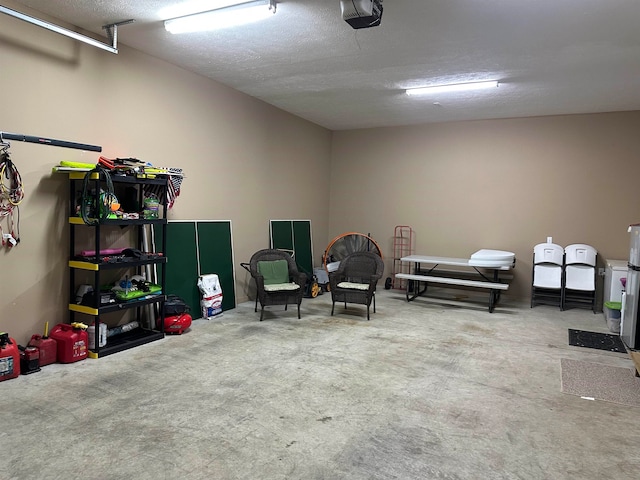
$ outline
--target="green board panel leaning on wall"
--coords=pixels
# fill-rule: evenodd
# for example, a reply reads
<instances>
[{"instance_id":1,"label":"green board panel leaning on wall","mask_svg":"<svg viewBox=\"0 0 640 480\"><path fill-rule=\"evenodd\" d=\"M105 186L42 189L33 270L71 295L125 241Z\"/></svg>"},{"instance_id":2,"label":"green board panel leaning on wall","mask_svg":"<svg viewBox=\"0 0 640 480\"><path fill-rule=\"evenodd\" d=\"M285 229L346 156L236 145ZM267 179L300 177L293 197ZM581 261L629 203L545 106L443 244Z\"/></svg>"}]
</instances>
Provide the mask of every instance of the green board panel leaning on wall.
<instances>
[{"instance_id":1,"label":"green board panel leaning on wall","mask_svg":"<svg viewBox=\"0 0 640 480\"><path fill-rule=\"evenodd\" d=\"M300 271L306 273L309 279L313 274L313 258L312 253L311 222L308 220L270 220L271 248L287 250L291 250L295 252L294 258Z\"/></svg>"},{"instance_id":2,"label":"green board panel leaning on wall","mask_svg":"<svg viewBox=\"0 0 640 480\"><path fill-rule=\"evenodd\" d=\"M223 298L222 307L224 312L236 307L231 230L231 221L169 221L167 227L166 266L166 293L178 295L191 307L191 314L194 319L201 318L200 307L201 294L197 286L197 280L200 275L217 273L222 288ZM156 229L156 244L160 244L161 230Z\"/></svg>"}]
</instances>

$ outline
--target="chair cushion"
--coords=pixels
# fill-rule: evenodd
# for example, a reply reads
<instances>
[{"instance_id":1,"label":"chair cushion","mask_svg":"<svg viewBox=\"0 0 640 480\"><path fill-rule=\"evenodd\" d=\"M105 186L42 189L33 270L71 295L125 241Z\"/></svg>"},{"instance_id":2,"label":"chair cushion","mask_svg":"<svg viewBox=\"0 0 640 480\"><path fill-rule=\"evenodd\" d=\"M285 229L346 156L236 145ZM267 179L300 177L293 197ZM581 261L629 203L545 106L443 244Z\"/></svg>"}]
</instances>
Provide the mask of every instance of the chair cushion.
<instances>
[{"instance_id":1,"label":"chair cushion","mask_svg":"<svg viewBox=\"0 0 640 480\"><path fill-rule=\"evenodd\" d=\"M272 284L266 285L266 283L264 289L266 292L285 291L292 291L296 290L300 288L298 284L294 283L282 283L278 284Z\"/></svg>"},{"instance_id":2,"label":"chair cushion","mask_svg":"<svg viewBox=\"0 0 640 480\"><path fill-rule=\"evenodd\" d=\"M285 259L280 260L264 261L257 261L258 272L264 277L264 285L284 284L289 282L288 262Z\"/></svg>"},{"instance_id":3,"label":"chair cushion","mask_svg":"<svg viewBox=\"0 0 640 480\"><path fill-rule=\"evenodd\" d=\"M350 282L341 282L337 284L338 289L339 288L349 289L362 290L368 290L369 288L369 284L358 283Z\"/></svg>"}]
</instances>

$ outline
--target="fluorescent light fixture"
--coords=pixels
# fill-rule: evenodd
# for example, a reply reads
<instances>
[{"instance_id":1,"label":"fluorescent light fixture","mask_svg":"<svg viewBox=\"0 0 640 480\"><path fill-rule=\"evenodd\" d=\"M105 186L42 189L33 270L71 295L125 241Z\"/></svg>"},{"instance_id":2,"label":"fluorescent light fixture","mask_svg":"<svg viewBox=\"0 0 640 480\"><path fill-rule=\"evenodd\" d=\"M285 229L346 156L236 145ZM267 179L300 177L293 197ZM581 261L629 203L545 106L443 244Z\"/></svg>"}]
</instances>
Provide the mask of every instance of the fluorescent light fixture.
<instances>
[{"instance_id":1,"label":"fluorescent light fixture","mask_svg":"<svg viewBox=\"0 0 640 480\"><path fill-rule=\"evenodd\" d=\"M173 34L215 30L220 29L247 24L267 18L273 15L276 9L276 0L256 0L254 1L245 1L221 8L197 13L167 20L164 23L165 29Z\"/></svg>"},{"instance_id":2,"label":"fluorescent light fixture","mask_svg":"<svg viewBox=\"0 0 640 480\"><path fill-rule=\"evenodd\" d=\"M411 95L420 95L440 93L464 91L468 91L493 88L498 87L498 81L484 81L482 82L475 82L454 84L442 85L414 88L406 89L406 94Z\"/></svg>"},{"instance_id":3,"label":"fluorescent light fixture","mask_svg":"<svg viewBox=\"0 0 640 480\"><path fill-rule=\"evenodd\" d=\"M160 10L159 17L164 20L176 18L223 8L245 2L250 0L186 0L176 4L170 5Z\"/></svg>"}]
</instances>

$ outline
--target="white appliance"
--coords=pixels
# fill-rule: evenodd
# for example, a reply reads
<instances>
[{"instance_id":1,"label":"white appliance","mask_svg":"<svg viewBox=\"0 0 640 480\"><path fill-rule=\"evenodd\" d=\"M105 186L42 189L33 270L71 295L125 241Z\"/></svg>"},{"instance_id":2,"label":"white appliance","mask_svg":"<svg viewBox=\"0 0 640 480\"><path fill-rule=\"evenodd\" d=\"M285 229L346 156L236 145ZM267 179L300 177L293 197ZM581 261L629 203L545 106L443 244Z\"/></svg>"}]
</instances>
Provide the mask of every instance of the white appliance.
<instances>
[{"instance_id":1,"label":"white appliance","mask_svg":"<svg viewBox=\"0 0 640 480\"><path fill-rule=\"evenodd\" d=\"M628 231L630 235L630 246L629 259L626 277L626 285L623 297L622 319L621 320L620 335L623 341L629 348L633 349L640 348L640 337L639 318L640 312L638 303L640 290L640 224L634 224L629 226Z\"/></svg>"},{"instance_id":2,"label":"white appliance","mask_svg":"<svg viewBox=\"0 0 640 480\"><path fill-rule=\"evenodd\" d=\"M605 262L605 274L604 283L603 302L621 302L623 289L621 279L627 276L628 262L624 260L611 260L607 259Z\"/></svg>"}]
</instances>

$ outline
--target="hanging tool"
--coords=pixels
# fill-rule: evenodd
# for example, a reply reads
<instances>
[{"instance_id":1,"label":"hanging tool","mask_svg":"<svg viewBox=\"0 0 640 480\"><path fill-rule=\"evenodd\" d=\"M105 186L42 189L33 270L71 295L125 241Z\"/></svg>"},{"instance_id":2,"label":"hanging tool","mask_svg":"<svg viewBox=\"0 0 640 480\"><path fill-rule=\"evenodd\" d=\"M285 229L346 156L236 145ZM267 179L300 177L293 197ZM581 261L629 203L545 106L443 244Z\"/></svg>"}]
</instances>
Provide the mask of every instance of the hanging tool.
<instances>
[{"instance_id":1,"label":"hanging tool","mask_svg":"<svg viewBox=\"0 0 640 480\"><path fill-rule=\"evenodd\" d=\"M1 224L0 231L3 246L12 247L18 244L20 240L19 231L19 205L24 198L24 188L21 176L17 168L10 158L9 152L10 144L0 137L0 218L7 217L7 232L3 231Z\"/></svg>"}]
</instances>

